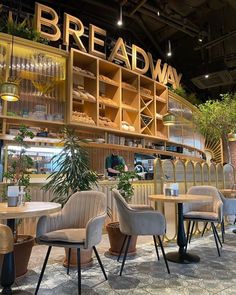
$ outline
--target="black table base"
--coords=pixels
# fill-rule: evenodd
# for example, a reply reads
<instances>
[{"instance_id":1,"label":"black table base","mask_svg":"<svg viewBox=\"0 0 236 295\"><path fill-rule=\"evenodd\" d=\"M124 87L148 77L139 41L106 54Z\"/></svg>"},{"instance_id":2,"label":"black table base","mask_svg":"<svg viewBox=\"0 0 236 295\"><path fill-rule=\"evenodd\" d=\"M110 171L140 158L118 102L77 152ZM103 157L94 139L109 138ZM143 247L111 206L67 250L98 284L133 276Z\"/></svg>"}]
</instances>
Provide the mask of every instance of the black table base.
<instances>
[{"instance_id":1,"label":"black table base","mask_svg":"<svg viewBox=\"0 0 236 295\"><path fill-rule=\"evenodd\" d=\"M168 260L175 263L186 264L196 263L200 261L200 257L196 255L188 253L181 254L178 252L170 252L172 253L167 253L166 256Z\"/></svg>"},{"instance_id":2,"label":"black table base","mask_svg":"<svg viewBox=\"0 0 236 295\"><path fill-rule=\"evenodd\" d=\"M235 228L232 232L235 234L236 234L236 230Z\"/></svg>"}]
</instances>

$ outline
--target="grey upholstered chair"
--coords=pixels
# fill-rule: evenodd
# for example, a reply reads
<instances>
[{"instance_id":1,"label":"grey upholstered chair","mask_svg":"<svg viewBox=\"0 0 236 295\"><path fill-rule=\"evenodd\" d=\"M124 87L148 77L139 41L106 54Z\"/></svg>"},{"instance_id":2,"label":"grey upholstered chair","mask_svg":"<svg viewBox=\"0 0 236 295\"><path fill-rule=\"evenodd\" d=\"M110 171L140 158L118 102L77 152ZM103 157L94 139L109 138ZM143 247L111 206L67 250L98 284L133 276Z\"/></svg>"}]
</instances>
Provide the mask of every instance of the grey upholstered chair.
<instances>
[{"instance_id":1,"label":"grey upholstered chair","mask_svg":"<svg viewBox=\"0 0 236 295\"><path fill-rule=\"evenodd\" d=\"M4 260L4 256L12 254L14 245L13 236L13 234L11 230L8 226L1 224L0 225L0 254L3 255L3 263L2 268L4 268L4 272L1 268L1 281L0 279L3 288L2 293L3 294L12 294L11 287L11 286L14 282L15 278L14 259L10 259L6 267L3 266L5 266L6 261Z\"/></svg>"},{"instance_id":2,"label":"grey upholstered chair","mask_svg":"<svg viewBox=\"0 0 236 295\"><path fill-rule=\"evenodd\" d=\"M184 219L189 221L187 232L187 239L190 243L195 222L210 222L214 236L215 242L217 249L219 257L220 253L218 242L219 242L222 248L222 244L215 226L215 223L222 223L223 208L223 204L219 192L216 187L210 186L193 186L188 190L187 194L200 195L208 195L213 197L212 202L204 202L184 203L183 207L183 211ZM191 230L190 232L191 222L193 222Z\"/></svg>"},{"instance_id":3,"label":"grey upholstered chair","mask_svg":"<svg viewBox=\"0 0 236 295\"><path fill-rule=\"evenodd\" d=\"M236 215L236 198L227 198L220 192L219 192L221 199L223 203L223 217L221 226L222 232L222 241L224 242L225 229L224 218L225 217L231 215ZM236 219L235 217L234 224L236 223Z\"/></svg>"},{"instance_id":4,"label":"grey upholstered chair","mask_svg":"<svg viewBox=\"0 0 236 295\"><path fill-rule=\"evenodd\" d=\"M37 234L36 241L40 244L49 245L48 249L40 276L35 293L35 295L37 294L39 289L52 246L70 248L77 248L78 279L78 294L81 294L81 278L80 255L80 249L93 249L97 258L105 278L107 281L107 277L99 256L95 246L100 243L102 236L102 230L106 215L106 198L104 193L93 191L81 191L72 195L62 210L58 213L48 216L44 216L40 218L37 227ZM70 259L70 252L69 250L68 266Z\"/></svg>"},{"instance_id":5,"label":"grey upholstered chair","mask_svg":"<svg viewBox=\"0 0 236 295\"><path fill-rule=\"evenodd\" d=\"M119 190L113 189L114 196L117 207L120 226L120 231L125 235L125 239L120 252L121 253L126 243L126 246L123 259L122 264L120 271L120 277L122 273L127 255L128 250L131 238L134 235L152 235L154 240L155 247L158 259L159 261L158 247L157 249L156 235L158 238L159 242L164 259L168 273L170 273L168 263L166 258L165 253L160 236L165 234L166 228L166 224L165 217L159 212L150 209L145 211L146 208L142 206L129 206L122 196L120 195ZM128 239L127 244L126 239Z\"/></svg>"}]
</instances>

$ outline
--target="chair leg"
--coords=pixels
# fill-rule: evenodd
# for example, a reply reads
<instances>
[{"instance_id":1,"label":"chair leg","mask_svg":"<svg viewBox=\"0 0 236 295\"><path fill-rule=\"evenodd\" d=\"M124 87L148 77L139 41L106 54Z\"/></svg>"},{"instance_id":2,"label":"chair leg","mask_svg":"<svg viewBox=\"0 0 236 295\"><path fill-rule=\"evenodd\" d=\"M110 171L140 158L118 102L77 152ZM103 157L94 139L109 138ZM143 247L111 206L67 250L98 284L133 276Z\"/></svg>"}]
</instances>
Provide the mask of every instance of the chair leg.
<instances>
[{"instance_id":1,"label":"chair leg","mask_svg":"<svg viewBox=\"0 0 236 295\"><path fill-rule=\"evenodd\" d=\"M209 222L206 222L203 229L201 237L202 235L202 238L206 230L208 223Z\"/></svg>"},{"instance_id":2,"label":"chair leg","mask_svg":"<svg viewBox=\"0 0 236 295\"><path fill-rule=\"evenodd\" d=\"M78 295L81 295L81 261L80 248L77 248L77 260L78 276Z\"/></svg>"},{"instance_id":3,"label":"chair leg","mask_svg":"<svg viewBox=\"0 0 236 295\"><path fill-rule=\"evenodd\" d=\"M222 239L223 244L224 243L225 229L225 227L224 218L221 223L221 227Z\"/></svg>"},{"instance_id":4,"label":"chair leg","mask_svg":"<svg viewBox=\"0 0 236 295\"><path fill-rule=\"evenodd\" d=\"M214 230L217 238L222 249L223 246L219 236L216 228L214 223L213 222L214 228Z\"/></svg>"},{"instance_id":5,"label":"chair leg","mask_svg":"<svg viewBox=\"0 0 236 295\"><path fill-rule=\"evenodd\" d=\"M123 240L122 246L120 250L119 256L118 256L117 261L118 263L122 254L123 249L125 245L127 239L127 235L125 235L124 242Z\"/></svg>"},{"instance_id":6,"label":"chair leg","mask_svg":"<svg viewBox=\"0 0 236 295\"><path fill-rule=\"evenodd\" d=\"M235 225L236 223L236 216L235 214L235 219L233 224Z\"/></svg>"},{"instance_id":7,"label":"chair leg","mask_svg":"<svg viewBox=\"0 0 236 295\"><path fill-rule=\"evenodd\" d=\"M71 251L71 248L69 248L68 251L68 256L67 269L67 275L69 275L70 267Z\"/></svg>"},{"instance_id":8,"label":"chair leg","mask_svg":"<svg viewBox=\"0 0 236 295\"><path fill-rule=\"evenodd\" d=\"M121 277L123 270L126 259L128 250L130 243L131 237L129 234L128 239L128 241L126 247L123 259L122 264L120 271L120 274L119 274Z\"/></svg>"},{"instance_id":9,"label":"chair leg","mask_svg":"<svg viewBox=\"0 0 236 295\"><path fill-rule=\"evenodd\" d=\"M214 228L214 224L215 223L211 222L211 225L214 237L216 246L217 248L218 255L221 256L220 253L219 247L216 235Z\"/></svg>"},{"instance_id":10,"label":"chair leg","mask_svg":"<svg viewBox=\"0 0 236 295\"><path fill-rule=\"evenodd\" d=\"M195 221L193 221L193 222L190 234L189 240L189 244L190 244L192 237L195 224Z\"/></svg>"},{"instance_id":11,"label":"chair leg","mask_svg":"<svg viewBox=\"0 0 236 295\"><path fill-rule=\"evenodd\" d=\"M158 252L158 248L155 235L153 235L153 238L155 247L158 260L160 260L159 253Z\"/></svg>"},{"instance_id":12,"label":"chair leg","mask_svg":"<svg viewBox=\"0 0 236 295\"><path fill-rule=\"evenodd\" d=\"M34 295L37 295L38 293L38 289L39 291L40 286L44 273L47 263L51 250L52 246L49 246L47 251L45 259L43 265L40 275L36 289Z\"/></svg>"},{"instance_id":13,"label":"chair leg","mask_svg":"<svg viewBox=\"0 0 236 295\"><path fill-rule=\"evenodd\" d=\"M188 221L187 234L187 240L185 248L185 253L187 250L188 243L189 239L190 229L191 224L191 220Z\"/></svg>"},{"instance_id":14,"label":"chair leg","mask_svg":"<svg viewBox=\"0 0 236 295\"><path fill-rule=\"evenodd\" d=\"M95 253L97 259L101 268L105 278L105 280L107 280L107 276L102 263L99 255L95 246L93 246L93 249Z\"/></svg>"},{"instance_id":15,"label":"chair leg","mask_svg":"<svg viewBox=\"0 0 236 295\"><path fill-rule=\"evenodd\" d=\"M167 259L166 258L165 252L163 246L160 236L158 236L159 244L160 245L163 256L165 263L168 273L169 275L170 273L170 272Z\"/></svg>"}]
</instances>

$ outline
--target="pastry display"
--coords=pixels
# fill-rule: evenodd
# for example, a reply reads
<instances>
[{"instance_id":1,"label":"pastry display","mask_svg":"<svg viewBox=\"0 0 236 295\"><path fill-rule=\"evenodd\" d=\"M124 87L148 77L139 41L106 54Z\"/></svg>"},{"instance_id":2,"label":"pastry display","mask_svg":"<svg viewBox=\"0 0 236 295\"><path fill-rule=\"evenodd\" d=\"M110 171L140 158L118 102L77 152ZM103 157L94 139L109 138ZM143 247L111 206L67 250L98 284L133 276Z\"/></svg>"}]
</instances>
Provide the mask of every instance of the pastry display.
<instances>
[{"instance_id":1,"label":"pastry display","mask_svg":"<svg viewBox=\"0 0 236 295\"><path fill-rule=\"evenodd\" d=\"M73 98L76 99L86 100L96 102L96 98L91 94L82 88L84 87L79 85L77 86L74 85L73 90Z\"/></svg>"},{"instance_id":2,"label":"pastry display","mask_svg":"<svg viewBox=\"0 0 236 295\"><path fill-rule=\"evenodd\" d=\"M111 121L112 120L104 116L103 118L103 116L99 116L99 125L102 126L112 128L118 128L118 126L115 122Z\"/></svg>"},{"instance_id":3,"label":"pastry display","mask_svg":"<svg viewBox=\"0 0 236 295\"><path fill-rule=\"evenodd\" d=\"M72 116L72 121L74 121L80 123L95 125L95 123L93 119L91 118L93 117L88 116L86 113L82 112L73 111Z\"/></svg>"},{"instance_id":4,"label":"pastry display","mask_svg":"<svg viewBox=\"0 0 236 295\"><path fill-rule=\"evenodd\" d=\"M93 77L95 77L94 73L91 72L87 70L81 68L77 66L73 66L73 71L76 73L82 74L83 76L83 74L86 75Z\"/></svg>"},{"instance_id":5,"label":"pastry display","mask_svg":"<svg viewBox=\"0 0 236 295\"><path fill-rule=\"evenodd\" d=\"M137 90L136 87L126 82L122 82L122 87L127 88L131 90Z\"/></svg>"},{"instance_id":6,"label":"pastry display","mask_svg":"<svg viewBox=\"0 0 236 295\"><path fill-rule=\"evenodd\" d=\"M100 95L99 98L99 102L104 104L117 107L118 106L116 102L115 102L111 99L107 97L103 96L105 95Z\"/></svg>"},{"instance_id":7,"label":"pastry display","mask_svg":"<svg viewBox=\"0 0 236 295\"><path fill-rule=\"evenodd\" d=\"M131 124L125 121L122 121L121 124L123 130L128 131L134 132L135 131L135 127L131 125Z\"/></svg>"},{"instance_id":8,"label":"pastry display","mask_svg":"<svg viewBox=\"0 0 236 295\"><path fill-rule=\"evenodd\" d=\"M115 84L113 83L117 84L118 83L108 77L103 75L99 75L99 80L102 81L109 83Z\"/></svg>"},{"instance_id":9,"label":"pastry display","mask_svg":"<svg viewBox=\"0 0 236 295\"><path fill-rule=\"evenodd\" d=\"M142 94L152 96L152 94L151 90L144 87L140 86L140 90L141 94L144 93Z\"/></svg>"}]
</instances>

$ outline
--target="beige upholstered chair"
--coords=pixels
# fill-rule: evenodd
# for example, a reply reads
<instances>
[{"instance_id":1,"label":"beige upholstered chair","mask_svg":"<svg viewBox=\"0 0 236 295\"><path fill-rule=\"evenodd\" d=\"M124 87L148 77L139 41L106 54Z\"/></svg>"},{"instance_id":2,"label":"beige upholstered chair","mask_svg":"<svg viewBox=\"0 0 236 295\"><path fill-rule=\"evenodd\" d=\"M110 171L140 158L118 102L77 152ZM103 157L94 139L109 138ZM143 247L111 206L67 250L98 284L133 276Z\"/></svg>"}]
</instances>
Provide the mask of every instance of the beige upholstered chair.
<instances>
[{"instance_id":1,"label":"beige upholstered chair","mask_svg":"<svg viewBox=\"0 0 236 295\"><path fill-rule=\"evenodd\" d=\"M151 210L145 210L143 207L133 206L133 208L127 204L127 203L124 199L120 194L118 190L113 189L114 196L116 203L117 207L120 226L120 231L126 236L120 252L122 252L126 242L126 239L128 239L125 250L121 268L120 271L120 277L122 273L127 255L128 250L131 238L134 235L152 235L153 237L157 255L158 259L159 259L158 251L157 247L156 236L158 237L159 242L165 262L168 273L170 273L167 260L165 254L164 250L160 236L165 234L166 228L166 224L165 217L159 212ZM139 209L133 209L137 207Z\"/></svg>"},{"instance_id":2,"label":"beige upholstered chair","mask_svg":"<svg viewBox=\"0 0 236 295\"><path fill-rule=\"evenodd\" d=\"M215 226L215 223L222 223L223 205L219 192L216 187L210 186L193 186L188 190L187 194L200 195L208 195L213 197L212 202L204 202L186 203L183 205L183 209L184 219L189 221L187 233L187 238L189 243L190 243L193 230L196 221L209 222L211 223L213 233L219 257L220 253L218 242L219 242L222 248L222 244ZM190 232L191 222L193 222L191 230Z\"/></svg>"},{"instance_id":3,"label":"beige upholstered chair","mask_svg":"<svg viewBox=\"0 0 236 295\"><path fill-rule=\"evenodd\" d=\"M41 273L35 293L37 295L47 262L52 246L60 247L73 248L77 248L78 272L78 294L81 294L81 278L80 255L80 249L93 249L97 258L105 278L107 281L107 277L99 256L95 246L100 243L102 236L102 230L106 216L106 197L104 193L95 191L84 191L82 192L78 192L72 195L62 210L58 213L48 216L44 216L40 218L37 227L37 237L36 239L39 244L44 244L49 246Z\"/></svg>"},{"instance_id":4,"label":"beige upholstered chair","mask_svg":"<svg viewBox=\"0 0 236 295\"><path fill-rule=\"evenodd\" d=\"M13 252L14 243L13 239L13 235L11 230L8 226L1 224L0 225L0 254L5 256L6 255L12 255L13 259L10 259L8 264L7 267L4 267L4 271L5 272L1 271L1 284L3 288L2 293L3 294L11 294L11 286L14 282L15 277L14 262L14 258L12 252ZM3 264L5 263L4 260L4 256L3 259Z\"/></svg>"}]
</instances>

